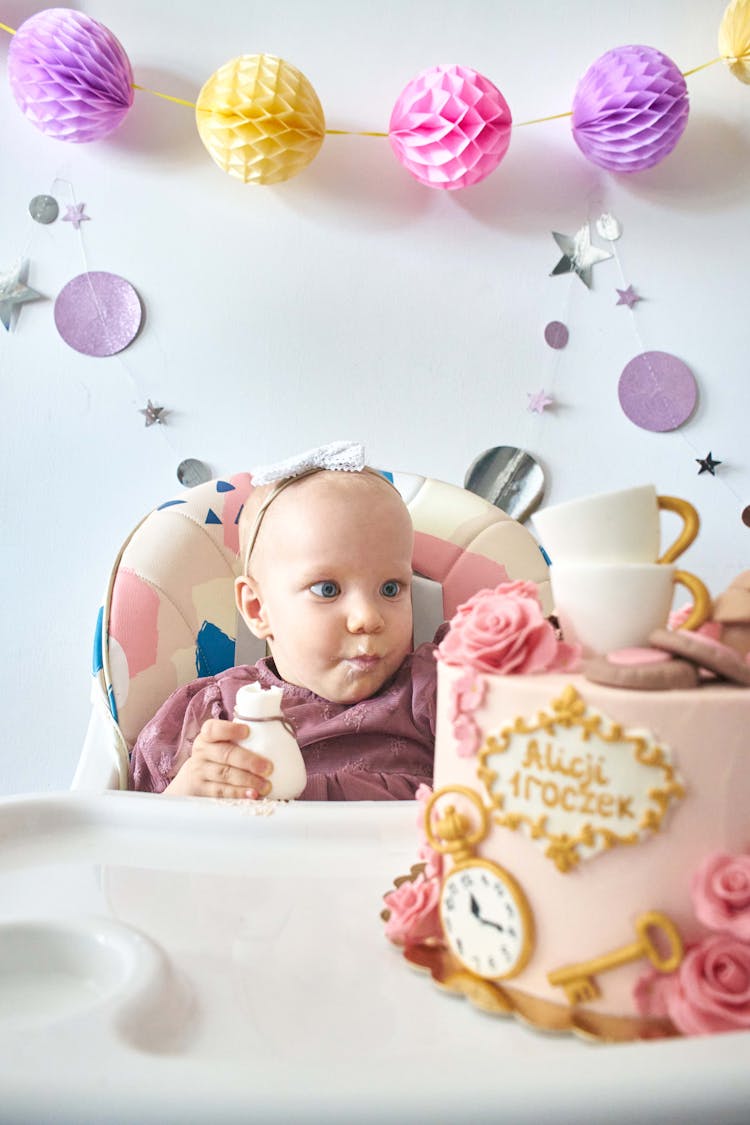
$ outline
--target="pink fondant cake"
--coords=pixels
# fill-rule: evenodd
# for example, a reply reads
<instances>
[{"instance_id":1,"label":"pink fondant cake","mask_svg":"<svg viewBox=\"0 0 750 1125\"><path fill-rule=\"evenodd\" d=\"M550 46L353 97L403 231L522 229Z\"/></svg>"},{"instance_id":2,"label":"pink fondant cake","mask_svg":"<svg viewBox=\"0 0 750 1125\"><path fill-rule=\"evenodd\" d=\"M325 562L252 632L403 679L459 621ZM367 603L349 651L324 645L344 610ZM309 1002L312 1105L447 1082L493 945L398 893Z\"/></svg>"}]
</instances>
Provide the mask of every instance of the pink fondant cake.
<instances>
[{"instance_id":1,"label":"pink fondant cake","mask_svg":"<svg viewBox=\"0 0 750 1125\"><path fill-rule=\"evenodd\" d=\"M495 1012L515 1012L534 1025L617 1039L750 1028L750 690L711 679L690 690L635 690L599 685L575 670L576 653L558 640L550 623L544 620L531 584L516 582L483 592L460 609L439 652L437 741L433 795L423 793L421 859L426 865L386 896L386 934L445 988L466 993L477 1005Z\"/></svg>"}]
</instances>

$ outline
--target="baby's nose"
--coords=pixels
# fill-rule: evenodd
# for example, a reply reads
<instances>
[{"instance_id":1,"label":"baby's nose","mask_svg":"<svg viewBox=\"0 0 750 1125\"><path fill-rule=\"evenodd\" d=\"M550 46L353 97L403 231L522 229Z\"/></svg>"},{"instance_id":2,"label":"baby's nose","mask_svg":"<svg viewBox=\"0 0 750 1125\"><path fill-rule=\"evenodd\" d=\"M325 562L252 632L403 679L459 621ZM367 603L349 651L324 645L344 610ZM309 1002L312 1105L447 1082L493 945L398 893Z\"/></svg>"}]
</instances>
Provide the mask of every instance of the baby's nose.
<instances>
[{"instance_id":1,"label":"baby's nose","mask_svg":"<svg viewBox=\"0 0 750 1125\"><path fill-rule=\"evenodd\" d=\"M379 631L383 625L383 617L375 601L365 597L357 597L352 600L348 608L347 621L347 626L350 632L357 633L369 633Z\"/></svg>"}]
</instances>

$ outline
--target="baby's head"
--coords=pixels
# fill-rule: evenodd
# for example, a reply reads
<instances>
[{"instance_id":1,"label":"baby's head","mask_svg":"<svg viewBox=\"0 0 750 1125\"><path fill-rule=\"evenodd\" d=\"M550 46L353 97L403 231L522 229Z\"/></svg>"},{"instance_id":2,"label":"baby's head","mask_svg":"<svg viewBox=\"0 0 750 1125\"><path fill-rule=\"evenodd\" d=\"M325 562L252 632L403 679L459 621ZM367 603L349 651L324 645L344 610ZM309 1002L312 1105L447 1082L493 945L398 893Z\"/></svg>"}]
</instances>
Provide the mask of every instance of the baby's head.
<instances>
[{"instance_id":1,"label":"baby's head","mask_svg":"<svg viewBox=\"0 0 750 1125\"><path fill-rule=\"evenodd\" d=\"M262 505L274 491L275 486L261 486L253 491L239 521L242 558L247 558L247 573L236 580L236 602L254 636L267 639L279 677L334 702L353 703L374 695L400 666L411 647L412 629L411 594L413 531L410 515L397 490L377 472L368 469L358 472L321 470L295 480L276 495L263 514L254 543L248 541Z\"/></svg>"}]
</instances>

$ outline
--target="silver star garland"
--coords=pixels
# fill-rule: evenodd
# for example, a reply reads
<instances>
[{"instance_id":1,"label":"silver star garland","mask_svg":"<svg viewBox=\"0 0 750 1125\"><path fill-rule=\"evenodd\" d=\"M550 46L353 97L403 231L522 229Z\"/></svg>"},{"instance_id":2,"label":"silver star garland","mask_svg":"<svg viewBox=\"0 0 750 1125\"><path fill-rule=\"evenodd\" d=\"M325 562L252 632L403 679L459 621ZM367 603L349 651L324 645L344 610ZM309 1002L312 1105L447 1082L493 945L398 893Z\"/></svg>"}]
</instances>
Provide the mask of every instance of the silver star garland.
<instances>
[{"instance_id":1,"label":"silver star garland","mask_svg":"<svg viewBox=\"0 0 750 1125\"><path fill-rule=\"evenodd\" d=\"M592 273L593 265L613 257L611 253L591 245L589 224L585 223L576 233L573 237L556 232L552 232L553 237L560 248L563 252L563 256L552 271L550 277L571 272L576 273L585 285L591 289Z\"/></svg>"},{"instance_id":2,"label":"silver star garland","mask_svg":"<svg viewBox=\"0 0 750 1125\"><path fill-rule=\"evenodd\" d=\"M145 418L145 426L149 427L155 424L165 424L165 419L166 411L164 407L154 405L148 398L147 406L139 411Z\"/></svg>"},{"instance_id":3,"label":"silver star garland","mask_svg":"<svg viewBox=\"0 0 750 1125\"><path fill-rule=\"evenodd\" d=\"M25 281L28 271L28 263L20 260L12 269L0 274L0 319L6 331L10 331L13 310L22 304L39 299L43 299L43 295L26 285Z\"/></svg>"}]
</instances>

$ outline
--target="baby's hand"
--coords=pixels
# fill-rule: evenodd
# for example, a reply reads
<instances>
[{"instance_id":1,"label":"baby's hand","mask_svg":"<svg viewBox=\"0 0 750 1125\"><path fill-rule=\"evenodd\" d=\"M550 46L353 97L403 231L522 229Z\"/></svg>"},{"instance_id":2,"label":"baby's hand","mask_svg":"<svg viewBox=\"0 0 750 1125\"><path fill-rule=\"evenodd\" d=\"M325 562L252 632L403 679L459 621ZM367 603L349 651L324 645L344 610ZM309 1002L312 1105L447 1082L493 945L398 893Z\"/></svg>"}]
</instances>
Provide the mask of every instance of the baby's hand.
<instances>
[{"instance_id":1,"label":"baby's hand","mask_svg":"<svg viewBox=\"0 0 750 1125\"><path fill-rule=\"evenodd\" d=\"M180 769L165 791L172 795L185 795L240 799L256 799L270 792L271 784L267 779L274 767L269 760L237 744L248 737L249 727L245 723L209 718L203 724L194 742L191 756Z\"/></svg>"}]
</instances>

